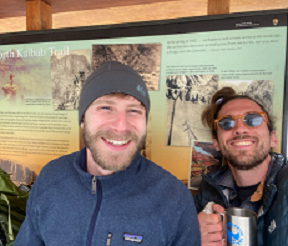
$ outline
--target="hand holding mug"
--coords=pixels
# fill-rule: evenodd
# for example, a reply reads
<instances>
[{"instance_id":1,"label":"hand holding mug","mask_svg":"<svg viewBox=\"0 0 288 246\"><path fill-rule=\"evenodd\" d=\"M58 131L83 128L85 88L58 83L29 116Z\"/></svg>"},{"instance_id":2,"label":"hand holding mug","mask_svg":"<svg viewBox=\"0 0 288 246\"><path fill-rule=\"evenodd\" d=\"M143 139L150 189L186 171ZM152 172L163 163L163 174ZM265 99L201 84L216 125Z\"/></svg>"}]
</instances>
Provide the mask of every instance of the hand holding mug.
<instances>
[{"instance_id":1,"label":"hand holding mug","mask_svg":"<svg viewBox=\"0 0 288 246\"><path fill-rule=\"evenodd\" d=\"M208 214L205 212L210 212L205 209L201 212L198 214L198 218L201 236L201 246L223 246L223 240L222 242L223 234L223 227L222 216L216 213L223 213L225 209L221 206L217 204L212 204L211 208L213 213L212 214Z\"/></svg>"}]
</instances>

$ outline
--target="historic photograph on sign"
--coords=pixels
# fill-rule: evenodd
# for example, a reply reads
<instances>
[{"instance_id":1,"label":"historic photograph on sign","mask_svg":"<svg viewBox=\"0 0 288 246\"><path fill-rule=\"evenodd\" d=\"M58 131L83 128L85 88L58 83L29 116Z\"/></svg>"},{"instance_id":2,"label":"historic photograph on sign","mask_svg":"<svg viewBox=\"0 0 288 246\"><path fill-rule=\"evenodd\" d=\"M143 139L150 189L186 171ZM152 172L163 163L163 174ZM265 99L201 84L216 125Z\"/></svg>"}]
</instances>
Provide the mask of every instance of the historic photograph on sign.
<instances>
[{"instance_id":1,"label":"historic photograph on sign","mask_svg":"<svg viewBox=\"0 0 288 246\"><path fill-rule=\"evenodd\" d=\"M262 105L264 105L265 109L270 113L272 113L272 109L273 89L273 81L271 80L239 80L235 81L219 81L218 84L218 88L219 90L226 86L229 86L233 88L236 92L237 93L249 96L250 97L257 101Z\"/></svg>"},{"instance_id":2,"label":"historic photograph on sign","mask_svg":"<svg viewBox=\"0 0 288 246\"><path fill-rule=\"evenodd\" d=\"M10 109L14 108L23 109L23 107L31 105L38 105L41 100L41 104L47 99L49 104L50 102L51 89L50 84L46 84L47 78L48 80L46 71L51 68L47 66L45 57L39 56L27 57L17 56L17 51L12 49L8 52L6 57L1 57L0 62L0 105L1 109Z\"/></svg>"},{"instance_id":3,"label":"historic photograph on sign","mask_svg":"<svg viewBox=\"0 0 288 246\"><path fill-rule=\"evenodd\" d=\"M54 110L77 110L79 105L79 101L80 93L86 79L90 73L90 49L85 49L81 50L71 50L64 55L52 54L51 59L51 72L52 94L52 102Z\"/></svg>"},{"instance_id":4,"label":"historic photograph on sign","mask_svg":"<svg viewBox=\"0 0 288 246\"><path fill-rule=\"evenodd\" d=\"M208 142L192 141L191 148L191 155L188 182L188 188L191 189L197 190L202 180L202 174L206 174L209 172L222 166L222 157L221 152L216 150L213 146L213 142Z\"/></svg>"},{"instance_id":5,"label":"historic photograph on sign","mask_svg":"<svg viewBox=\"0 0 288 246\"><path fill-rule=\"evenodd\" d=\"M108 45L92 45L92 69L93 71L98 67L107 61L111 60L115 60L130 66L140 74L145 82L148 90L159 90L160 67L161 49L161 43L152 43L148 44L130 44Z\"/></svg>"},{"instance_id":6,"label":"historic photograph on sign","mask_svg":"<svg viewBox=\"0 0 288 246\"><path fill-rule=\"evenodd\" d=\"M190 146L192 140L211 141L211 131L202 125L201 118L201 114L204 109L211 101L213 95L218 89L218 75L175 75L175 76L166 76L166 145L171 146Z\"/></svg>"}]
</instances>

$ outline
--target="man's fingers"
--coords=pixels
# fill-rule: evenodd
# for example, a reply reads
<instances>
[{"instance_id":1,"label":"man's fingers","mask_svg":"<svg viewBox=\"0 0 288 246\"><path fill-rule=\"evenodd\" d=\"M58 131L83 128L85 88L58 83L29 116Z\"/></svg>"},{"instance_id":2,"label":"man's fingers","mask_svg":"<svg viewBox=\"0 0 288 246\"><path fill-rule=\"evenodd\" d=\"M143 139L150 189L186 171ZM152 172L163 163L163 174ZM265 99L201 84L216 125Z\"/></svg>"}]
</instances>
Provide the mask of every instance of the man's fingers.
<instances>
[{"instance_id":1,"label":"man's fingers","mask_svg":"<svg viewBox=\"0 0 288 246\"><path fill-rule=\"evenodd\" d=\"M221 215L215 214L206 214L202 212L201 211L198 215L199 224L200 223L206 223L204 224L212 223L210 224L216 223L222 221Z\"/></svg>"},{"instance_id":2,"label":"man's fingers","mask_svg":"<svg viewBox=\"0 0 288 246\"><path fill-rule=\"evenodd\" d=\"M201 212L198 214L198 218L201 235L201 246L222 246L223 224L222 220L222 216L218 214L208 214ZM211 209L218 210L221 212L222 209L224 211L223 207L219 206L221 205L216 205L215 209L213 208Z\"/></svg>"},{"instance_id":3,"label":"man's fingers","mask_svg":"<svg viewBox=\"0 0 288 246\"><path fill-rule=\"evenodd\" d=\"M208 233L213 233L218 232L222 233L223 228L222 223L223 222L219 222L216 224L202 224L198 225L200 226L201 235L204 235Z\"/></svg>"},{"instance_id":4,"label":"man's fingers","mask_svg":"<svg viewBox=\"0 0 288 246\"><path fill-rule=\"evenodd\" d=\"M215 242L201 242L201 246L223 246L224 245L222 241L219 241Z\"/></svg>"},{"instance_id":5,"label":"man's fingers","mask_svg":"<svg viewBox=\"0 0 288 246\"><path fill-rule=\"evenodd\" d=\"M216 204L212 204L212 209L214 212L218 212L223 213L224 212L224 208L220 205Z\"/></svg>"},{"instance_id":6,"label":"man's fingers","mask_svg":"<svg viewBox=\"0 0 288 246\"><path fill-rule=\"evenodd\" d=\"M201 241L204 242L213 242L222 241L223 234L222 230L221 232L210 233L204 234L206 235L201 235Z\"/></svg>"}]
</instances>

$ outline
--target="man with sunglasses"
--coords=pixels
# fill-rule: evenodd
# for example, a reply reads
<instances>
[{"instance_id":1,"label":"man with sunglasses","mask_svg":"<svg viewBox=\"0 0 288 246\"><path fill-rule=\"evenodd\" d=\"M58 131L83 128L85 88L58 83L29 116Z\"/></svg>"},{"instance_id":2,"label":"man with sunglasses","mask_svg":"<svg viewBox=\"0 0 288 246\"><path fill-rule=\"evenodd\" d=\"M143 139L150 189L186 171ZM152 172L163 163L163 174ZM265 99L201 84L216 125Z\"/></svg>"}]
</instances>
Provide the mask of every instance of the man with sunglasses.
<instances>
[{"instance_id":1,"label":"man with sunglasses","mask_svg":"<svg viewBox=\"0 0 288 246\"><path fill-rule=\"evenodd\" d=\"M201 234L201 238L202 246L218 246L227 245L222 240L222 221L221 216L212 212L223 212L225 208L232 207L239 207L252 210L258 214L257 220L258 230L258 245L288 245L288 219L287 215L288 209L288 180L288 170L284 156L270 152L272 148L276 146L277 142L276 135L273 127L273 123L268 113L263 106L248 96L236 94L234 90L230 87L225 87L214 94L212 102L202 113L202 121L204 125L208 125L212 131L213 139L213 144L217 151L221 151L228 164L217 170L211 172L203 176L203 180L198 191L194 197L197 210Z\"/></svg>"}]
</instances>

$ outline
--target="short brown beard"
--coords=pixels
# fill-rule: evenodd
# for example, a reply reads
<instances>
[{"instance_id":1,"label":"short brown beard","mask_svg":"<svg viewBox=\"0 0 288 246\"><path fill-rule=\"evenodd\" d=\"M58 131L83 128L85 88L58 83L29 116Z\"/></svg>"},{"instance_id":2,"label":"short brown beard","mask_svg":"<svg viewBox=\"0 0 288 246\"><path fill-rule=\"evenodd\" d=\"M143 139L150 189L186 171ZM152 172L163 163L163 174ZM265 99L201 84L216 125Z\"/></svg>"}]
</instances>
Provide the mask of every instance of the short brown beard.
<instances>
[{"instance_id":1,"label":"short brown beard","mask_svg":"<svg viewBox=\"0 0 288 246\"><path fill-rule=\"evenodd\" d=\"M113 172L122 171L126 169L131 163L136 156L138 151L142 149L145 144L146 135L143 135L140 140L137 135L127 131L118 136L111 131L106 131L100 130L93 134L87 130L85 123L83 128L82 133L83 140L86 146L90 151L94 162L104 170L113 171ZM126 155L126 160L120 162L119 160L122 156L116 155L118 154L113 155L109 154L110 161L105 157L105 153L101 153L98 149L95 143L101 138L108 139L115 139L123 141L130 140L133 142L137 143L135 150L131 151L130 155Z\"/></svg>"},{"instance_id":2,"label":"short brown beard","mask_svg":"<svg viewBox=\"0 0 288 246\"><path fill-rule=\"evenodd\" d=\"M254 151L253 155L252 155L246 160L242 160L241 157L248 157L247 153L246 155L247 150L239 151L239 155L232 155L234 154L225 147L227 146L223 146L225 152L221 151L223 155L229 163L233 167L237 170L251 170L262 164L264 160L268 157L270 149L270 147L265 149L264 147L264 143L263 143L258 146L258 149ZM245 136L236 137L232 140L245 139L255 139L255 141L258 141L258 138L253 137L244 135Z\"/></svg>"}]
</instances>

